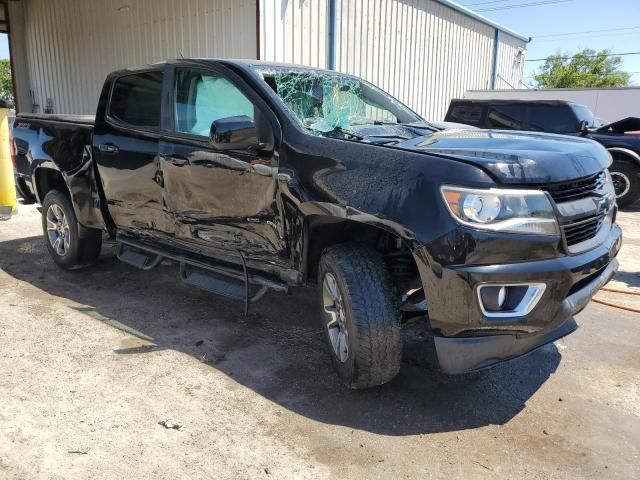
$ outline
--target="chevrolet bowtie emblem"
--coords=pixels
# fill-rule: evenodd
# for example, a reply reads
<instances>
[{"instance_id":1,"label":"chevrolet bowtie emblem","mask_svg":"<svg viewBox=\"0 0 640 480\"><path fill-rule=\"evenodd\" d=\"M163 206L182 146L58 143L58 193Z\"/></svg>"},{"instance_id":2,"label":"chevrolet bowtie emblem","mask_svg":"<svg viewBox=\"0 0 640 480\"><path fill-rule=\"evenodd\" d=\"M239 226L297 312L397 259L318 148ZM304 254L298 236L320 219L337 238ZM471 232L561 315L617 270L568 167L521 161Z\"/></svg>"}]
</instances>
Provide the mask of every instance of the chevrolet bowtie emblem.
<instances>
[{"instance_id":1,"label":"chevrolet bowtie emblem","mask_svg":"<svg viewBox=\"0 0 640 480\"><path fill-rule=\"evenodd\" d=\"M610 204L610 196L605 196L597 199L594 199L594 202L598 211L598 212L607 211Z\"/></svg>"}]
</instances>

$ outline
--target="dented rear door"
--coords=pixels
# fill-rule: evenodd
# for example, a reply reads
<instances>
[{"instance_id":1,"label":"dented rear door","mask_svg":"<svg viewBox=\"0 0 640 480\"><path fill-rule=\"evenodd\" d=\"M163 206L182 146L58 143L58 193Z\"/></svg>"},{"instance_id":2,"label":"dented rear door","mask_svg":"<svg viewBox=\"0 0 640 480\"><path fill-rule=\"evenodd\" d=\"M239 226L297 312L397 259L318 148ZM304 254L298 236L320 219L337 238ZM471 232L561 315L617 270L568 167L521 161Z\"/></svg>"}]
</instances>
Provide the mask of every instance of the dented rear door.
<instances>
[{"instance_id":1,"label":"dented rear door","mask_svg":"<svg viewBox=\"0 0 640 480\"><path fill-rule=\"evenodd\" d=\"M93 138L93 153L99 172L109 212L117 227L126 230L142 231L146 234L159 232L170 235L173 231L173 217L163 202L162 174L158 160L158 152L161 135L162 87L164 76L164 66L148 70L132 72L115 79L109 94L109 104L103 118L97 118Z\"/></svg>"}]
</instances>

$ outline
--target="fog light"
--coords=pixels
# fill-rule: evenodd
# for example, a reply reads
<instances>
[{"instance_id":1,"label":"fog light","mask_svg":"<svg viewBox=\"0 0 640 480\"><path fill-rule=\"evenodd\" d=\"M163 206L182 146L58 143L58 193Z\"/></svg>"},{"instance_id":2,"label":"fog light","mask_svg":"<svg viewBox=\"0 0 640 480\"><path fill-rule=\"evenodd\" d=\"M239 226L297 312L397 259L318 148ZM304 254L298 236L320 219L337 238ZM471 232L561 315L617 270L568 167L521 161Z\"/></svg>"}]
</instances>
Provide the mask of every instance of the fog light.
<instances>
[{"instance_id":1,"label":"fog light","mask_svg":"<svg viewBox=\"0 0 640 480\"><path fill-rule=\"evenodd\" d=\"M546 284L483 284L477 287L478 301L483 314L488 318L505 317L517 317L526 315L531 312L542 296L546 287Z\"/></svg>"},{"instance_id":2,"label":"fog light","mask_svg":"<svg viewBox=\"0 0 640 480\"><path fill-rule=\"evenodd\" d=\"M503 286L488 286L481 288L480 294L482 303L484 307L487 311L500 311L502 308L506 299L507 293L507 287Z\"/></svg>"}]
</instances>

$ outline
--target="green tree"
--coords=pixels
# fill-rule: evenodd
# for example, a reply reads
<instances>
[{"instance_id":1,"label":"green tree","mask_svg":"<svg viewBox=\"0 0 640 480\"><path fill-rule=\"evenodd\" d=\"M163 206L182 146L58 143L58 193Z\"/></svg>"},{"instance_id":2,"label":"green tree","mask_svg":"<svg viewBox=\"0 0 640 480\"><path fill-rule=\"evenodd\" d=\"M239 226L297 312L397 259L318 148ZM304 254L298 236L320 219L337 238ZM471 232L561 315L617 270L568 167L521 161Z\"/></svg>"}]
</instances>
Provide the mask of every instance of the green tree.
<instances>
[{"instance_id":1,"label":"green tree","mask_svg":"<svg viewBox=\"0 0 640 480\"><path fill-rule=\"evenodd\" d=\"M14 99L13 94L13 88L12 81L10 59L0 59L0 99L9 101L13 103Z\"/></svg>"},{"instance_id":2,"label":"green tree","mask_svg":"<svg viewBox=\"0 0 640 480\"><path fill-rule=\"evenodd\" d=\"M616 87L629 85L630 74L619 69L623 61L617 56L610 56L610 50L604 50L597 52L592 49L585 49L574 55L564 54L549 55L534 77L539 88L583 88Z\"/></svg>"}]
</instances>

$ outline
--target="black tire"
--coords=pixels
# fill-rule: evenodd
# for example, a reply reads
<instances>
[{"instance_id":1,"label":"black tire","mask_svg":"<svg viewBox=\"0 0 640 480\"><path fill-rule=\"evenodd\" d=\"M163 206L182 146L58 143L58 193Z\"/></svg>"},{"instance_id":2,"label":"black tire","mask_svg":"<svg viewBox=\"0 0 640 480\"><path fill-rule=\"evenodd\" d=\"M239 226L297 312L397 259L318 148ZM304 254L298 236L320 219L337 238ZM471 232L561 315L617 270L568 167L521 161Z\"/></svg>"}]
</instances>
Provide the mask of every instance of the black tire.
<instances>
[{"instance_id":1,"label":"black tire","mask_svg":"<svg viewBox=\"0 0 640 480\"><path fill-rule=\"evenodd\" d=\"M614 180L614 184L617 185L616 192L617 196L616 200L619 207L623 208L633 205L640 197L640 167L634 163L627 161L615 160L609 169ZM624 189L622 195L618 196L621 185Z\"/></svg>"},{"instance_id":2,"label":"black tire","mask_svg":"<svg viewBox=\"0 0 640 480\"><path fill-rule=\"evenodd\" d=\"M102 244L102 231L86 228L78 224L76 215L69 198L65 193L55 190L51 190L45 196L41 209L43 231L47 248L54 262L63 269L74 269L90 265L95 262L100 253ZM54 215L55 209L60 209L64 215L66 222L65 232L68 232L68 245L62 252L54 247L48 227L47 215ZM56 230L55 235L60 236Z\"/></svg>"},{"instance_id":3,"label":"black tire","mask_svg":"<svg viewBox=\"0 0 640 480\"><path fill-rule=\"evenodd\" d=\"M401 364L402 349L400 313L396 303L393 286L381 255L373 249L357 244L341 244L327 248L320 259L318 281L322 327L333 361L342 382L349 388L360 389L381 385L390 381L398 374ZM342 320L347 332L344 336L348 348L346 358L341 358L332 345L330 329L327 324L332 316L325 310L324 283L328 273L332 276L341 296L341 304ZM345 349L339 349L343 354Z\"/></svg>"}]
</instances>

